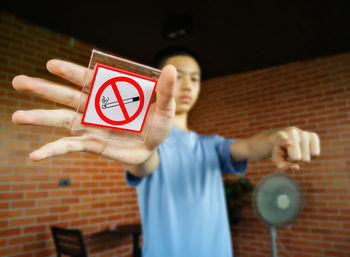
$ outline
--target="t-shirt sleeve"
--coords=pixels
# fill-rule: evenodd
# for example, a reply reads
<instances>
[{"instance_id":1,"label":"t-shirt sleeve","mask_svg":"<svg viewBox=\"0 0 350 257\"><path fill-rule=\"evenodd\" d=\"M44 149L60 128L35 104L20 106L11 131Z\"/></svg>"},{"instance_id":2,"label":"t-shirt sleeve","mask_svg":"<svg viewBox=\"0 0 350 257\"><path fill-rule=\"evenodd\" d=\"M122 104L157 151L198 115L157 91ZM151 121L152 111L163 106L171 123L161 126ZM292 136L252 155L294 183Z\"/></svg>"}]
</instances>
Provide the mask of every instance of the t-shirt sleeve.
<instances>
[{"instance_id":1,"label":"t-shirt sleeve","mask_svg":"<svg viewBox=\"0 0 350 257\"><path fill-rule=\"evenodd\" d=\"M248 162L247 160L235 162L231 160L230 148L231 144L235 141L232 139L227 139L220 137L218 137L219 144L218 145L218 150L220 161L221 169L223 173L243 174L246 171Z\"/></svg>"}]
</instances>

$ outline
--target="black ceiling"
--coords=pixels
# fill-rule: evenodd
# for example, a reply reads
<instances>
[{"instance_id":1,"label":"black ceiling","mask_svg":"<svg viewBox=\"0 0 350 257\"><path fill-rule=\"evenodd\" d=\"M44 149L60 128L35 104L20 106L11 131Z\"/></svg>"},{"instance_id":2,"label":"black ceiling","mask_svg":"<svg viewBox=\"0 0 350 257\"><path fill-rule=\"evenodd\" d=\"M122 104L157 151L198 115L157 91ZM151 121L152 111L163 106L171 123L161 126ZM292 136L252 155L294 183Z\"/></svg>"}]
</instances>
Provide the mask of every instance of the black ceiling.
<instances>
[{"instance_id":1,"label":"black ceiling","mask_svg":"<svg viewBox=\"0 0 350 257\"><path fill-rule=\"evenodd\" d=\"M322 0L314 1L302 0L278 1L210 1L164 1L115 1L111 3L107 1L80 2L66 1L48 2L34 6L32 0L25 4L15 1L2 3L2 9L24 18L30 23L72 36L136 61L151 65L153 58L158 51L169 46L180 45L194 50L200 58L205 79L307 59L344 52L350 50L350 1ZM174 39L168 39L163 35L166 28L178 30L184 27L188 34Z\"/></svg>"}]
</instances>

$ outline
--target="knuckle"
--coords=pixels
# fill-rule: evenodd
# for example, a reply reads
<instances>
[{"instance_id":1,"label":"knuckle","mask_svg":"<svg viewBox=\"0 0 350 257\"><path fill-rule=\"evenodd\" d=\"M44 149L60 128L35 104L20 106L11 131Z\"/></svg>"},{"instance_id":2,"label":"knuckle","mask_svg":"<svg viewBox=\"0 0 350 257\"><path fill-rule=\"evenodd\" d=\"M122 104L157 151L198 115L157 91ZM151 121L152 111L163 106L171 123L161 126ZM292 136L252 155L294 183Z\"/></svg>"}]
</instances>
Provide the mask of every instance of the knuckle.
<instances>
[{"instance_id":1,"label":"knuckle","mask_svg":"<svg viewBox=\"0 0 350 257\"><path fill-rule=\"evenodd\" d=\"M72 124L72 119L71 115L67 115L63 118L62 122L62 126L67 129L70 129Z\"/></svg>"},{"instance_id":2,"label":"knuckle","mask_svg":"<svg viewBox=\"0 0 350 257\"><path fill-rule=\"evenodd\" d=\"M298 137L300 133L301 130L296 127L292 126L291 127L287 127L284 131L288 136L290 138L294 138L294 139Z\"/></svg>"},{"instance_id":3,"label":"knuckle","mask_svg":"<svg viewBox=\"0 0 350 257\"><path fill-rule=\"evenodd\" d=\"M292 162L297 162L301 160L302 156L302 150L299 145L297 145L289 149L288 154L288 160Z\"/></svg>"},{"instance_id":4,"label":"knuckle","mask_svg":"<svg viewBox=\"0 0 350 257\"><path fill-rule=\"evenodd\" d=\"M66 151L67 153L73 150L71 149L73 148L71 143L69 143L71 142L67 143L65 149L66 147Z\"/></svg>"},{"instance_id":5,"label":"knuckle","mask_svg":"<svg viewBox=\"0 0 350 257\"><path fill-rule=\"evenodd\" d=\"M283 131L277 131L271 138L275 141L282 140L288 137L286 135Z\"/></svg>"},{"instance_id":6,"label":"knuckle","mask_svg":"<svg viewBox=\"0 0 350 257\"><path fill-rule=\"evenodd\" d=\"M292 154L294 155L290 155L288 159L290 162L297 162L301 161L302 158L300 154Z\"/></svg>"},{"instance_id":7,"label":"knuckle","mask_svg":"<svg viewBox=\"0 0 350 257\"><path fill-rule=\"evenodd\" d=\"M285 165L282 163L278 164L277 165L277 169L281 171L283 171L285 169Z\"/></svg>"},{"instance_id":8,"label":"knuckle","mask_svg":"<svg viewBox=\"0 0 350 257\"><path fill-rule=\"evenodd\" d=\"M302 159L303 162L308 162L306 163L310 162L310 156L303 156Z\"/></svg>"},{"instance_id":9,"label":"knuckle","mask_svg":"<svg viewBox=\"0 0 350 257\"><path fill-rule=\"evenodd\" d=\"M75 96L74 92L70 92L65 95L65 98L64 102L69 105L70 105L70 106L74 104L75 100Z\"/></svg>"},{"instance_id":10,"label":"knuckle","mask_svg":"<svg viewBox=\"0 0 350 257\"><path fill-rule=\"evenodd\" d=\"M309 132L303 131L301 133L301 138L305 141L309 141L311 137L311 134Z\"/></svg>"},{"instance_id":11,"label":"knuckle","mask_svg":"<svg viewBox=\"0 0 350 257\"><path fill-rule=\"evenodd\" d=\"M310 132L310 136L317 140L319 140L319 138L318 134L317 134L314 132Z\"/></svg>"},{"instance_id":12,"label":"knuckle","mask_svg":"<svg viewBox=\"0 0 350 257\"><path fill-rule=\"evenodd\" d=\"M297 127L295 126L289 126L291 127L287 127L287 130L291 132L297 132L301 130Z\"/></svg>"}]
</instances>

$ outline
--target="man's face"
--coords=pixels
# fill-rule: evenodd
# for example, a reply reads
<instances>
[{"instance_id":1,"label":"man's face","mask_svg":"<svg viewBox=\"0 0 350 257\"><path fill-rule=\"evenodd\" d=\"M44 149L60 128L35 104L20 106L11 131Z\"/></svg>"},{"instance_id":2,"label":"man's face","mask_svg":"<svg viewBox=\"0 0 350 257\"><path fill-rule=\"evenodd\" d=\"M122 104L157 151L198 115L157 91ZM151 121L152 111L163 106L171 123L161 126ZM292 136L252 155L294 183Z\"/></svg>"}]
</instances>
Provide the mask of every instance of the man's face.
<instances>
[{"instance_id":1,"label":"man's face","mask_svg":"<svg viewBox=\"0 0 350 257\"><path fill-rule=\"evenodd\" d=\"M196 60L189 56L181 55L171 57L166 60L165 64L171 64L175 66L177 70L177 77L175 94L176 110L176 114L181 114L187 112L189 112L195 103L198 97L200 89L200 68Z\"/></svg>"}]
</instances>

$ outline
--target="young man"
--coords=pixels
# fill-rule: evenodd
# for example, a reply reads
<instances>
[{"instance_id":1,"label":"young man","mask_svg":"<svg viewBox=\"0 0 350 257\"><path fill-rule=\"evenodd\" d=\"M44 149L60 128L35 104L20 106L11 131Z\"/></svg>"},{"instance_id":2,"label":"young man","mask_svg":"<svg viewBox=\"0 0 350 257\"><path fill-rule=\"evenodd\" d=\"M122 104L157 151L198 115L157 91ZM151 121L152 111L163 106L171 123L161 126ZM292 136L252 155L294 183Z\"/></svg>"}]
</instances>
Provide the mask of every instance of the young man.
<instances>
[{"instance_id":1,"label":"young man","mask_svg":"<svg viewBox=\"0 0 350 257\"><path fill-rule=\"evenodd\" d=\"M172 129L169 136L157 149L154 153L156 157L149 160L146 166L157 167L146 171L143 165L129 168L127 175L127 180L130 185L137 186L138 197L144 230L144 256L232 256L232 248L224 193L221 172L240 174L244 173L248 159L264 159L272 156L275 163L280 170L291 169L299 169L299 165L293 161L310 161L310 155L319 155L319 142L316 134L301 131L295 128L264 132L250 138L235 141L216 136L202 136L191 131L188 126L188 115L197 100L200 90L200 67L195 58L188 53L175 51L162 58L162 66L173 65L177 71L177 78L174 96L176 108Z\"/></svg>"},{"instance_id":2,"label":"young man","mask_svg":"<svg viewBox=\"0 0 350 257\"><path fill-rule=\"evenodd\" d=\"M222 182L221 172L241 173L245 171L247 160L271 158L279 170L299 169L299 161L310 161L311 157L319 155L320 151L319 140L316 134L300 130L294 127L263 132L249 138L234 141L217 136L201 136L190 130L187 123L188 113L196 102L200 89L200 67L193 57L185 53L167 56L163 61L164 65L157 87L157 101L154 106L154 115L148 135L144 144L108 140L103 133L88 134L78 137L67 137L48 144L30 154L30 158L35 161L74 151L86 151L102 155L127 165L127 180L129 184L137 187L144 236L143 257L153 257L176 256L182 257L193 256L232 256L232 249ZM13 85L17 90L30 92L76 109L80 95L80 91L58 83L20 75L14 78ZM64 127L70 129L75 112L74 110L32 110L28 111L18 111L13 114L13 121L18 124L26 124ZM57 60L50 60L47 65L49 71L81 86L87 69L74 64Z\"/></svg>"}]
</instances>

